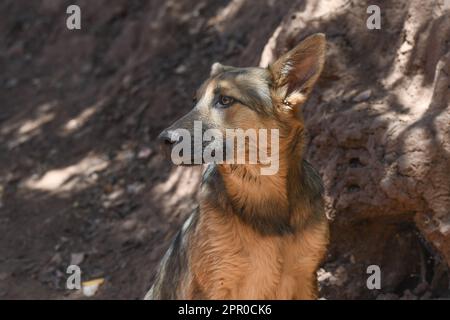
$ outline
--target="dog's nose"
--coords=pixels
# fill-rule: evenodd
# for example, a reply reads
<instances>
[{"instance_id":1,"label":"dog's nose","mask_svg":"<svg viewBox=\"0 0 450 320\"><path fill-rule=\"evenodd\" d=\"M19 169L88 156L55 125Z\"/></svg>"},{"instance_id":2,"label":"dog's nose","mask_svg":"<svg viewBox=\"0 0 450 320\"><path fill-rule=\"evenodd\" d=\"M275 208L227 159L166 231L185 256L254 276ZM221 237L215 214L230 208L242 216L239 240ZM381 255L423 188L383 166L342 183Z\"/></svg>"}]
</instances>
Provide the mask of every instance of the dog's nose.
<instances>
[{"instance_id":1,"label":"dog's nose","mask_svg":"<svg viewBox=\"0 0 450 320\"><path fill-rule=\"evenodd\" d=\"M177 135L175 131L169 130L164 130L159 134L158 139L160 142L161 148L164 153L166 156L170 156L171 151L173 146L179 141L179 135Z\"/></svg>"},{"instance_id":2,"label":"dog's nose","mask_svg":"<svg viewBox=\"0 0 450 320\"><path fill-rule=\"evenodd\" d=\"M160 142L161 143L165 145L171 146L177 142L178 142L178 140L175 136L172 131L165 130L159 134L158 138Z\"/></svg>"}]
</instances>

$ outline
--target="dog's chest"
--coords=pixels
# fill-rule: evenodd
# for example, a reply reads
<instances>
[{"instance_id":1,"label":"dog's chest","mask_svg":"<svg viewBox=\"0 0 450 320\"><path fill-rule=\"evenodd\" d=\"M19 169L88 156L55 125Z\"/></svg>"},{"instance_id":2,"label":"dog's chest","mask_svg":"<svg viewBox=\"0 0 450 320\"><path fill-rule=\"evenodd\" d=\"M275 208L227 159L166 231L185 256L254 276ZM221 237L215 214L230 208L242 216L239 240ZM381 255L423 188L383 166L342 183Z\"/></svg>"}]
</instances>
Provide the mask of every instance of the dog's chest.
<instances>
[{"instance_id":1,"label":"dog's chest","mask_svg":"<svg viewBox=\"0 0 450 320\"><path fill-rule=\"evenodd\" d=\"M224 218L219 218L209 215L201 221L197 229L199 233L197 239L203 239L202 243L195 244L193 258L193 270L198 284L209 297L229 299L238 299L244 297L248 299L292 299L305 279L305 275L313 275L320 257L315 258L314 248L310 247L311 242L304 238L305 235L271 236L264 236L260 235L237 219L225 221ZM300 275L304 278L299 281Z\"/></svg>"}]
</instances>

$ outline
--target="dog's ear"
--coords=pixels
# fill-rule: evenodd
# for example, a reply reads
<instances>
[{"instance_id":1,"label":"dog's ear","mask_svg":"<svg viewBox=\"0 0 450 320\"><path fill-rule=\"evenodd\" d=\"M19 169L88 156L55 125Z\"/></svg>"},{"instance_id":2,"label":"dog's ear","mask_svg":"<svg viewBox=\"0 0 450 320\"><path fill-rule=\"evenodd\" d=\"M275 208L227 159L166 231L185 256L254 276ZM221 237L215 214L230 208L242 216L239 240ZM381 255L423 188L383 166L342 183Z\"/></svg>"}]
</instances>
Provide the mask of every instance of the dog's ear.
<instances>
[{"instance_id":1,"label":"dog's ear","mask_svg":"<svg viewBox=\"0 0 450 320\"><path fill-rule=\"evenodd\" d=\"M216 62L212 64L210 72L210 77L213 77L220 73L224 71L224 67L221 63L217 62Z\"/></svg>"},{"instance_id":2,"label":"dog's ear","mask_svg":"<svg viewBox=\"0 0 450 320\"><path fill-rule=\"evenodd\" d=\"M218 62L216 62L212 64L210 73L210 77L213 77L221 73L232 69L232 67L224 65Z\"/></svg>"},{"instance_id":3,"label":"dog's ear","mask_svg":"<svg viewBox=\"0 0 450 320\"><path fill-rule=\"evenodd\" d=\"M273 84L279 95L291 105L297 105L303 103L306 99L320 75L322 71L325 59L326 45L325 34L318 33L311 36L305 39L294 48L282 56L269 67L273 80Z\"/></svg>"}]
</instances>

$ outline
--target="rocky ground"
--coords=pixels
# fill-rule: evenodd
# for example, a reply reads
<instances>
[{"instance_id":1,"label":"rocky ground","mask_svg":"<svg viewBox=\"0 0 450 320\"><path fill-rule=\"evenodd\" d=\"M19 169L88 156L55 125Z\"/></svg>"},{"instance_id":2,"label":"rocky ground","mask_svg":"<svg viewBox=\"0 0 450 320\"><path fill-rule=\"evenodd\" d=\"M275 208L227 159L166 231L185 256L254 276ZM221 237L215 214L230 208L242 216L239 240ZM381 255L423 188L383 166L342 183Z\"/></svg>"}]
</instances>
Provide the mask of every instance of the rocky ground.
<instances>
[{"instance_id":1,"label":"rocky ground","mask_svg":"<svg viewBox=\"0 0 450 320\"><path fill-rule=\"evenodd\" d=\"M326 187L327 212L332 220L332 243L329 254L319 273L322 297L329 299L425 299L450 297L448 268L450 261L450 81L450 14L442 1L369 1L382 9L382 30L368 30L366 25L368 1L247 0L185 1L102 0L86 1L45 0L41 1L5 0L0 3L0 158L0 299L28 298L47 299L83 298L79 292L65 290L66 268L70 263L81 265L83 280L105 279L94 298L141 299L152 282L156 267L174 234L193 207L201 168L174 168L159 155L155 137L162 129L191 108L191 97L215 61L237 66L266 65L310 33L325 32L329 43L326 69L318 87L304 110L308 131L307 157L320 172ZM82 30L68 30L65 25L67 5L77 3L82 9ZM382 273L382 289L368 290L366 284L368 265L379 265Z\"/></svg>"}]
</instances>

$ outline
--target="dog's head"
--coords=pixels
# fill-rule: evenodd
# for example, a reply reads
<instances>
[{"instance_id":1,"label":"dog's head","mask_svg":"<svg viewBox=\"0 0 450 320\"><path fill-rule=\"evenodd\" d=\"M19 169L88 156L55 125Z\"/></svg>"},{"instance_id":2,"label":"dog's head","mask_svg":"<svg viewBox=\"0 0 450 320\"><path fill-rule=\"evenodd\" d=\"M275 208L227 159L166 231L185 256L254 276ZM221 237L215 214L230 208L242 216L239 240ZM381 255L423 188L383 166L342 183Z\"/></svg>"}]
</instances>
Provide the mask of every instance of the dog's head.
<instances>
[{"instance_id":1,"label":"dog's head","mask_svg":"<svg viewBox=\"0 0 450 320\"><path fill-rule=\"evenodd\" d=\"M226 150L229 146L226 141L227 132L231 130L240 130L245 133L254 130L258 141L260 130L278 129L280 139L290 136L293 131L303 130L302 118L298 116L298 110L308 97L322 70L325 57L326 40L324 34L316 34L307 38L290 51L285 54L267 68L238 68L214 63L211 69L210 77L204 82L195 95L193 109L187 114L162 132L159 137L166 151L172 155L172 161L174 153L182 158L174 163L181 164L198 164L208 162L204 156L206 150L210 155L217 156L217 150ZM219 158L226 161L231 159L223 151ZM248 140L250 133L245 137L247 146L252 143ZM179 147L182 142L186 144L183 148ZM221 135L224 139L220 140Z\"/></svg>"}]
</instances>

